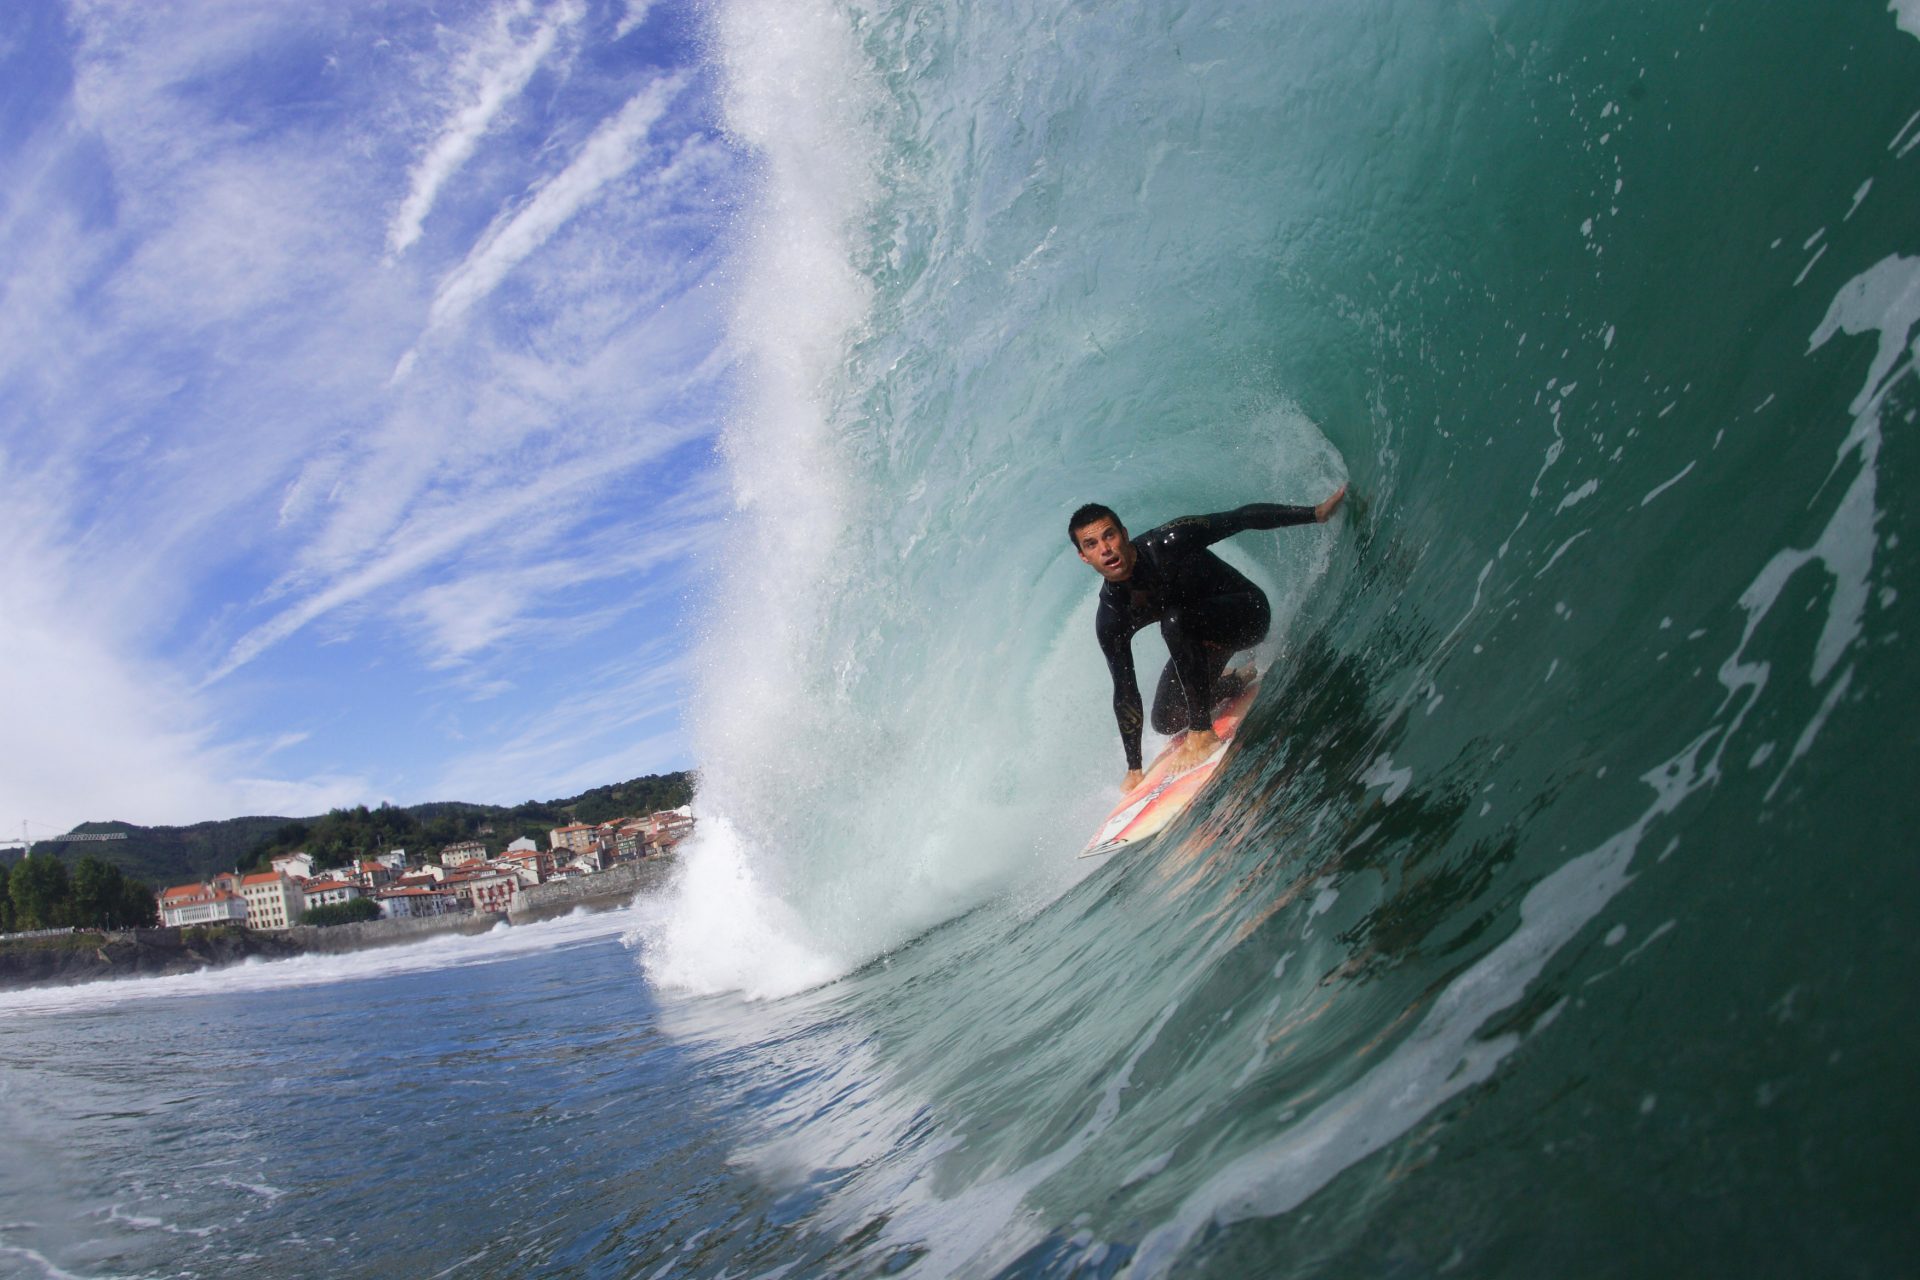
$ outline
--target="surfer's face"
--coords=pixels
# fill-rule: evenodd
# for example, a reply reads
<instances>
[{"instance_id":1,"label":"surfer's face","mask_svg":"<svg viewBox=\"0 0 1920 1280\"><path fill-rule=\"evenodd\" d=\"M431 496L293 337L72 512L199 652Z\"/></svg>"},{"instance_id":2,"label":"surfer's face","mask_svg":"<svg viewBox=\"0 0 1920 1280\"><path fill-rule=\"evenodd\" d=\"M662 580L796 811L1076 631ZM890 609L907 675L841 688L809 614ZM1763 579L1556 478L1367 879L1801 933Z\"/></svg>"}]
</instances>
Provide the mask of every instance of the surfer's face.
<instances>
[{"instance_id":1,"label":"surfer's face","mask_svg":"<svg viewBox=\"0 0 1920 1280\"><path fill-rule=\"evenodd\" d=\"M1111 517L1104 517L1075 531L1076 548L1081 559L1094 568L1109 582L1126 581L1132 574L1136 556L1135 549L1123 526Z\"/></svg>"}]
</instances>

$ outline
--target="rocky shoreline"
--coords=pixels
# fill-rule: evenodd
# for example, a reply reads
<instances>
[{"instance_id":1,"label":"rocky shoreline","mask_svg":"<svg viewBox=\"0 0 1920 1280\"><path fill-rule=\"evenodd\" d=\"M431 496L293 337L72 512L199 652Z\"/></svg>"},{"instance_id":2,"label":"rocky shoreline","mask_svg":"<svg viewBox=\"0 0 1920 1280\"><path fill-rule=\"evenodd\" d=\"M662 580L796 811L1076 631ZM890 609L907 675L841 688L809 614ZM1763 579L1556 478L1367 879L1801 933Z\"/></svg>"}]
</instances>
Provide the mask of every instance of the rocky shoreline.
<instances>
[{"instance_id":1,"label":"rocky shoreline","mask_svg":"<svg viewBox=\"0 0 1920 1280\"><path fill-rule=\"evenodd\" d=\"M62 936L0 943L0 990L49 985L69 985L111 978L162 976L239 963L249 959L285 959L307 950L287 936L232 927L218 930L144 929L108 933L82 932Z\"/></svg>"},{"instance_id":2,"label":"rocky shoreline","mask_svg":"<svg viewBox=\"0 0 1920 1280\"><path fill-rule=\"evenodd\" d=\"M305 954L334 953L405 944L444 933L479 934L508 923L526 924L577 910L618 907L664 879L665 862L617 869L582 881L563 882L526 891L511 913L486 913L407 920L381 920L327 927L299 926L281 931L260 931L232 925L89 932L0 941L0 990L191 973L256 960L282 960Z\"/></svg>"}]
</instances>

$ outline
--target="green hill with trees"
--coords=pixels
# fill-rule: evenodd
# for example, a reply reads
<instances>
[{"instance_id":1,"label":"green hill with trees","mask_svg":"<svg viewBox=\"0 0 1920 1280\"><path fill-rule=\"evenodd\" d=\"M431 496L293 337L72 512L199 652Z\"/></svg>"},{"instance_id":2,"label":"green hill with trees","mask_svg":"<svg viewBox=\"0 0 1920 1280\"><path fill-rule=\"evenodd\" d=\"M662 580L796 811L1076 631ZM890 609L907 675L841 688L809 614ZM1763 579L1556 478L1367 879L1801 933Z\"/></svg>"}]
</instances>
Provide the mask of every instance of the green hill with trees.
<instances>
[{"instance_id":1,"label":"green hill with trees","mask_svg":"<svg viewBox=\"0 0 1920 1280\"><path fill-rule=\"evenodd\" d=\"M118 868L90 855L80 859L71 873L65 863L55 858L37 856L0 868L0 933L70 927L120 929L157 925L158 913L153 890L143 882L128 877Z\"/></svg>"},{"instance_id":2,"label":"green hill with trees","mask_svg":"<svg viewBox=\"0 0 1920 1280\"><path fill-rule=\"evenodd\" d=\"M416 855L431 853L450 843L477 839L495 853L520 836L532 837L545 847L548 830L574 822L595 822L682 806L692 798L692 774L680 772L643 777L595 788L564 800L528 801L509 807L438 801L403 808L389 805L336 809L317 817L249 816L177 827L143 827L121 822L85 823L69 834L120 832L126 838L77 846L46 842L35 845L34 857L14 866L58 862L77 881L79 865L90 862L156 889L201 880L220 871L265 869L273 855L302 849L313 854L319 867L343 865L352 858L403 848Z\"/></svg>"}]
</instances>

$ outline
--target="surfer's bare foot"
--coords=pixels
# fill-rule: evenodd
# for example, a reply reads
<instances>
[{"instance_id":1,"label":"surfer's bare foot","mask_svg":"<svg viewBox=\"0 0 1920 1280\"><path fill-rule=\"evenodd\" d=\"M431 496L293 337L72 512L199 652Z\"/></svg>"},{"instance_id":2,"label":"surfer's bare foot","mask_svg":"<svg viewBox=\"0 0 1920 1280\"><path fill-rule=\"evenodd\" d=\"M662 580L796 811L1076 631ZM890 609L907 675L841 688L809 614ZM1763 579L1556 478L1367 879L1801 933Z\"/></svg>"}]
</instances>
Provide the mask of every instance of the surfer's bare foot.
<instances>
[{"instance_id":1,"label":"surfer's bare foot","mask_svg":"<svg viewBox=\"0 0 1920 1280\"><path fill-rule=\"evenodd\" d=\"M1190 731L1170 749L1168 760L1168 772L1177 772L1190 768L1202 762L1221 746L1221 741L1209 728Z\"/></svg>"},{"instance_id":2,"label":"surfer's bare foot","mask_svg":"<svg viewBox=\"0 0 1920 1280\"><path fill-rule=\"evenodd\" d=\"M1335 493L1315 507L1316 522L1324 523L1328 521L1335 510L1339 507L1347 492L1347 486L1343 484Z\"/></svg>"},{"instance_id":3,"label":"surfer's bare foot","mask_svg":"<svg viewBox=\"0 0 1920 1280\"><path fill-rule=\"evenodd\" d=\"M1127 771L1123 780L1122 787L1123 792L1130 792L1140 786L1145 775L1142 770L1135 769Z\"/></svg>"}]
</instances>

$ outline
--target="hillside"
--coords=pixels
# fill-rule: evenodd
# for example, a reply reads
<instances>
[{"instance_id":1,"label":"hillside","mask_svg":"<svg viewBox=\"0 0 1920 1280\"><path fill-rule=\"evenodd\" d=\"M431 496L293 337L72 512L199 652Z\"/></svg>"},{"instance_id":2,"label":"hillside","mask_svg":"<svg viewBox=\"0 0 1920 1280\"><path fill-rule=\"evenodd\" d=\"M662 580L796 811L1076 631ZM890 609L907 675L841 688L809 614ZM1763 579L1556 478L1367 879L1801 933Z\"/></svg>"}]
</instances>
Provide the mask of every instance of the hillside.
<instances>
[{"instance_id":1,"label":"hillside","mask_svg":"<svg viewBox=\"0 0 1920 1280\"><path fill-rule=\"evenodd\" d=\"M523 834L545 844L548 830L574 821L593 822L683 805L691 798L692 774L680 772L642 777L591 789L573 797L503 807L462 802L432 802L406 807L360 807L309 817L245 816L178 827L145 827L117 821L83 823L71 833L125 832L126 840L37 844L36 855L51 853L71 866L84 857L95 857L156 888L193 881L223 870L249 867L278 852L302 848L315 852L325 866L351 855L402 847L426 853L453 841L478 839L496 851Z\"/></svg>"}]
</instances>

